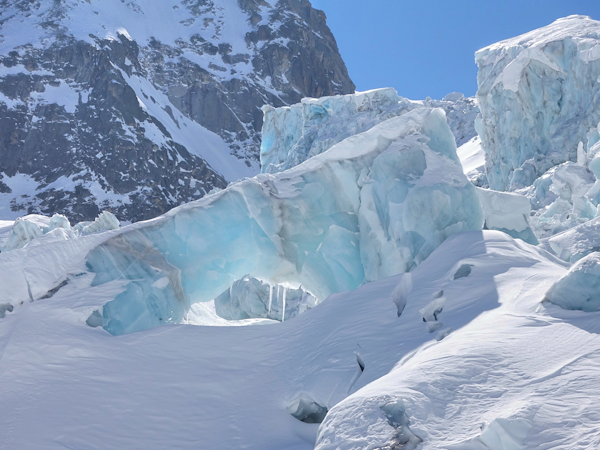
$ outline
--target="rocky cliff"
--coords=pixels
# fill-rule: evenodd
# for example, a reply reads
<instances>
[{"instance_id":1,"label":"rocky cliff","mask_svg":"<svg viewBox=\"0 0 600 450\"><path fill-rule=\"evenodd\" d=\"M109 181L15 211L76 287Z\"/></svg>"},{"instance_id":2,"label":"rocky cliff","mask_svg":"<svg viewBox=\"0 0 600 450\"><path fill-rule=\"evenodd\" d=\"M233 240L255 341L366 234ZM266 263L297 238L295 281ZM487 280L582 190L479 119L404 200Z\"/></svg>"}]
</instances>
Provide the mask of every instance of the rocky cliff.
<instances>
[{"instance_id":1,"label":"rocky cliff","mask_svg":"<svg viewBox=\"0 0 600 450\"><path fill-rule=\"evenodd\" d=\"M222 188L229 182L257 173L262 118L261 105L281 106L298 102L300 98L349 93L355 91L322 11L314 10L308 0L73 0L0 0L0 216L8 218L29 213L62 213L77 221L95 217L101 209L110 209L121 219L133 221L150 218L179 204L199 198L215 187Z\"/></svg>"}]
</instances>

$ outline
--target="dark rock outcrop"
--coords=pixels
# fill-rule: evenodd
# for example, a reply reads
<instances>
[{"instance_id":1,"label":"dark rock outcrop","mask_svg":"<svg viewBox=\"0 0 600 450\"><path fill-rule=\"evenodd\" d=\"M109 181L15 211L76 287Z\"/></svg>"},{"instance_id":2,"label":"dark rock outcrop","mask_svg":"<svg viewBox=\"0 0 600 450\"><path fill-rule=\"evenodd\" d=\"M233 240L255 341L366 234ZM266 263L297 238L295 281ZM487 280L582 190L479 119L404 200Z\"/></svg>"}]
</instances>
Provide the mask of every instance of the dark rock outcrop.
<instances>
[{"instance_id":1,"label":"dark rock outcrop","mask_svg":"<svg viewBox=\"0 0 600 450\"><path fill-rule=\"evenodd\" d=\"M322 12L312 8L308 0L279 0L274 7L261 0L164 0L159 7L149 0L104 0L101 6L80 0L57 0L50 2L0 0L0 215L35 213L62 213L74 220L93 219L101 209L110 209L121 219L135 221L155 216L177 205L202 197L214 187L221 188L231 181L257 172L263 104L281 106L297 102L303 97L347 93L355 91Z\"/></svg>"}]
</instances>

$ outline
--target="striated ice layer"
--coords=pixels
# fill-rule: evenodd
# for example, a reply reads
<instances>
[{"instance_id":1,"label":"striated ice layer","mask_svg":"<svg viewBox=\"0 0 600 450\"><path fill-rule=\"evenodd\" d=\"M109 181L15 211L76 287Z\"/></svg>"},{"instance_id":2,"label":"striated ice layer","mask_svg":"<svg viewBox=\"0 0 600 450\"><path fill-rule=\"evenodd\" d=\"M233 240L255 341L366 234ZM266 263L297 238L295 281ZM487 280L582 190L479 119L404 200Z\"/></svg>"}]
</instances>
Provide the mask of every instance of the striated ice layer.
<instances>
[{"instance_id":1,"label":"striated ice layer","mask_svg":"<svg viewBox=\"0 0 600 450\"><path fill-rule=\"evenodd\" d=\"M316 306L318 300L312 295L302 289L292 289L279 285L273 286L251 277L245 277L235 283L215 299L215 309L218 316L230 320L237 320L266 318L281 321L288 320Z\"/></svg>"},{"instance_id":2,"label":"striated ice layer","mask_svg":"<svg viewBox=\"0 0 600 450\"><path fill-rule=\"evenodd\" d=\"M113 334L122 334L182 320L191 303L213 300L242 277L250 276L268 283L303 289L321 300L333 293L353 289L365 281L375 280L410 270L421 262L450 235L469 230L480 230L483 225L483 214L475 189L463 174L456 152L455 142L442 109L419 108L399 117L392 118L359 135L353 136L290 170L273 175L264 174L240 182L198 201L175 209L158 219L130 226L127 230L89 253L87 260L89 269L95 273L95 285L119 279L130 280L126 290L103 307L102 326Z\"/></svg>"},{"instance_id":3,"label":"striated ice layer","mask_svg":"<svg viewBox=\"0 0 600 450\"><path fill-rule=\"evenodd\" d=\"M581 310L588 312L596 311L600 311L600 252L594 252L583 258L573 265L570 270L551 287L546 294L546 300L558 305L566 309Z\"/></svg>"},{"instance_id":4,"label":"striated ice layer","mask_svg":"<svg viewBox=\"0 0 600 450\"><path fill-rule=\"evenodd\" d=\"M459 146L468 141L476 135L474 121L479 111L475 98L465 98L463 94L453 93L440 100L413 101L402 97L392 88L383 88L354 94L318 98L305 98L299 103L288 107L274 108L268 105L263 107L264 117L260 158L263 173L277 173L295 166L312 157L322 153L348 137L361 133L384 121L418 108L441 108L445 110L449 126Z\"/></svg>"},{"instance_id":5,"label":"striated ice layer","mask_svg":"<svg viewBox=\"0 0 600 450\"><path fill-rule=\"evenodd\" d=\"M482 118L476 124L486 155L486 169L490 187L496 190L514 190L532 185L534 181L552 167L568 161L577 161L578 146L580 154L590 151L588 136L597 132L597 126L600 118L600 23L585 16L572 16L558 20L545 27L493 45L478 51L475 56L479 68L477 97Z\"/></svg>"}]
</instances>

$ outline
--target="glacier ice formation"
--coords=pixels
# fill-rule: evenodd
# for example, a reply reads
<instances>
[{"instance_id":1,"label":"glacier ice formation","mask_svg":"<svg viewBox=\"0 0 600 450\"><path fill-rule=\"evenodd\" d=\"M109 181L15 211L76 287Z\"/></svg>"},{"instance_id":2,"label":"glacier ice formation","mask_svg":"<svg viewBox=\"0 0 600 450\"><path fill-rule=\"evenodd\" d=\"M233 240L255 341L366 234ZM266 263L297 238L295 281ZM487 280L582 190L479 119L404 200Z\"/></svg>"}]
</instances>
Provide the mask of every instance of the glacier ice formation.
<instances>
[{"instance_id":1,"label":"glacier ice formation","mask_svg":"<svg viewBox=\"0 0 600 450\"><path fill-rule=\"evenodd\" d=\"M464 144L476 135L474 123L479 110L475 98L465 98L463 94L457 93L448 94L443 100L433 100L429 98L423 101L413 101L402 97L392 88L383 88L353 94L314 98L304 98L300 103L287 107L274 108L268 105L263 107L264 119L260 156L263 173L276 173L293 167L308 159L325 151L348 137L366 131L379 123L418 108L442 108L446 113L448 123L458 146Z\"/></svg>"},{"instance_id":2,"label":"glacier ice formation","mask_svg":"<svg viewBox=\"0 0 600 450\"><path fill-rule=\"evenodd\" d=\"M515 238L518 238L533 245L537 245L538 241L533 231L529 225L528 219L531 211L531 204L527 197L512 193L495 191L487 189L477 188L477 192L484 212L486 229L502 231Z\"/></svg>"},{"instance_id":3,"label":"glacier ice formation","mask_svg":"<svg viewBox=\"0 0 600 450\"><path fill-rule=\"evenodd\" d=\"M513 190L529 186L550 168L568 161L576 161L579 144L583 142L585 152L589 151L588 134L597 135L597 125L600 119L600 23L585 16L568 16L540 29L497 43L478 51L475 56L478 67L478 98L481 115L476 124L486 155L486 169L490 187L496 190Z\"/></svg>"},{"instance_id":4,"label":"glacier ice formation","mask_svg":"<svg viewBox=\"0 0 600 450\"><path fill-rule=\"evenodd\" d=\"M40 245L54 241L66 240L90 234L100 233L106 231L118 229L120 225L119 221L110 211L103 211L94 222L81 222L72 227L67 218L60 214L56 214L51 217L35 214L24 216L17 219L14 223L1 251L5 252L25 247L29 245Z\"/></svg>"},{"instance_id":5,"label":"glacier ice formation","mask_svg":"<svg viewBox=\"0 0 600 450\"><path fill-rule=\"evenodd\" d=\"M158 219L134 225L89 253L87 260L88 268L95 273L94 286L118 279L129 280L126 290L102 308L103 327L113 334L121 334L181 320L191 303L212 300L244 276L295 289L301 287L321 301L334 292L353 289L363 283L410 270L422 261L449 236L464 231L482 229L483 214L474 186L465 178L457 156L455 142L442 109L418 108L404 115L390 119L361 134L349 138L320 154L291 169L274 175L266 174L241 181L203 199L175 209Z\"/></svg>"},{"instance_id":6,"label":"glacier ice formation","mask_svg":"<svg viewBox=\"0 0 600 450\"><path fill-rule=\"evenodd\" d=\"M235 281L230 288L226 290L215 299L215 311L221 317L228 320L240 320L258 318L266 318L281 321L288 320L314 307L318 302L314 296L301 289L290 289L284 286L278 285L273 286L252 277L244 277L243 279Z\"/></svg>"}]
</instances>

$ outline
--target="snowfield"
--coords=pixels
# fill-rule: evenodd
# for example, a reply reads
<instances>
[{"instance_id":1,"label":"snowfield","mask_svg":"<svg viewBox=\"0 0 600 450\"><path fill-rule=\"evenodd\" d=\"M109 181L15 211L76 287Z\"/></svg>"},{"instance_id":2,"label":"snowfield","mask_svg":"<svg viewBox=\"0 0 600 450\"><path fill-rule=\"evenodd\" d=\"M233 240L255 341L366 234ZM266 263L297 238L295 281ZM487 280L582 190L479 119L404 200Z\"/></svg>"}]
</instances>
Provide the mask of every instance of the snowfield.
<instances>
[{"instance_id":1,"label":"snowfield","mask_svg":"<svg viewBox=\"0 0 600 450\"><path fill-rule=\"evenodd\" d=\"M546 290L567 271L565 265L543 251L494 231L464 233L450 238L411 274L412 285L400 318L392 294L403 275L368 284L352 292L335 294L317 307L286 323L251 327L222 327L171 325L117 337L85 324L91 306L101 304L124 287L120 282L81 290L90 275L77 276L50 298L25 303L1 320L0 386L2 434L0 441L2 448L38 449L208 448L231 449L312 449L319 434L316 448L372 448L392 442L399 432L381 407L402 398L410 432L424 441L425 448L482 448L481 427L492 437L495 427L504 427L516 444L512 447L502 446L489 437L492 449L517 448L596 448L600 443L597 406L600 395L593 382L600 365L600 324L598 313L569 312L542 301ZM287 408L303 395L330 411L322 426L304 423L293 417ZM424 322L420 312L441 290L446 301L434 327ZM464 264L471 265L470 275L454 279L456 272Z\"/></svg>"}]
</instances>

